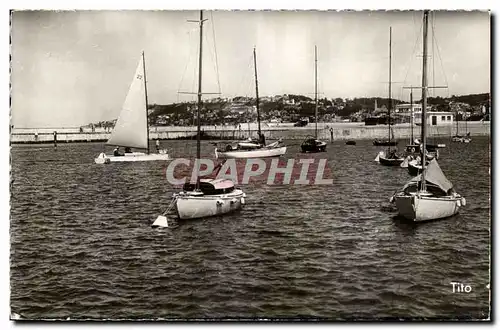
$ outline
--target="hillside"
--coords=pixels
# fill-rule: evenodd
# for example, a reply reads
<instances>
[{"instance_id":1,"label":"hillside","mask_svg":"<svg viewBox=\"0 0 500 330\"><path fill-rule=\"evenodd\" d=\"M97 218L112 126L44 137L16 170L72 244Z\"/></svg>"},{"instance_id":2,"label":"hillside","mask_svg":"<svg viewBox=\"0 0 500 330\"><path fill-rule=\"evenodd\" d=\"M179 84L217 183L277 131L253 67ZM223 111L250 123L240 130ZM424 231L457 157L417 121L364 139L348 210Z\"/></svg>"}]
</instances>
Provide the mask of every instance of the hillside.
<instances>
[{"instance_id":1,"label":"hillside","mask_svg":"<svg viewBox=\"0 0 500 330\"><path fill-rule=\"evenodd\" d=\"M361 120L368 116L386 112L389 105L389 99L377 97L363 97L350 99L334 98L322 98L318 100L318 121L326 122L341 119ZM232 98L219 98L204 100L203 109L200 115L202 122L206 125L236 124L246 122L253 122L257 120L256 101L254 97L239 96ZM289 94L289 95L266 96L260 98L260 109L261 121L268 121L274 119L278 119L284 122L293 122L303 117L309 117L313 122L315 113L314 99L306 96ZM149 104L149 119L150 125L194 125L196 121L196 102L184 102L163 105L159 104ZM461 111L473 114L477 117L482 118L481 110L484 105L489 112L490 104L490 97L489 93L456 96L455 94L448 98L436 97L429 97L428 102L436 111ZM114 126L113 120L94 124L94 126ZM393 109L404 101L392 99ZM415 100L414 103L420 103L420 100ZM378 109L375 111L375 101Z\"/></svg>"}]
</instances>

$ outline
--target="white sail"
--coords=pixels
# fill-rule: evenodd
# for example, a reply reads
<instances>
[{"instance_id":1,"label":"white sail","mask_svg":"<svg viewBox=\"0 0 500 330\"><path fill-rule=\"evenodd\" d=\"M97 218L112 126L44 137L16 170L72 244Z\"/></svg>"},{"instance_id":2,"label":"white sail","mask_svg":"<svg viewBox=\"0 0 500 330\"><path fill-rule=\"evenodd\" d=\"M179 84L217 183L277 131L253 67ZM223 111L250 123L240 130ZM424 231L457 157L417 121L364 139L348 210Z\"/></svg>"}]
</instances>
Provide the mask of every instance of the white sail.
<instances>
[{"instance_id":1,"label":"white sail","mask_svg":"<svg viewBox=\"0 0 500 330\"><path fill-rule=\"evenodd\" d=\"M146 101L146 94L144 80L145 75L144 70L143 57L141 57L120 114L110 138L106 144L128 147L147 149L148 145Z\"/></svg>"}]
</instances>

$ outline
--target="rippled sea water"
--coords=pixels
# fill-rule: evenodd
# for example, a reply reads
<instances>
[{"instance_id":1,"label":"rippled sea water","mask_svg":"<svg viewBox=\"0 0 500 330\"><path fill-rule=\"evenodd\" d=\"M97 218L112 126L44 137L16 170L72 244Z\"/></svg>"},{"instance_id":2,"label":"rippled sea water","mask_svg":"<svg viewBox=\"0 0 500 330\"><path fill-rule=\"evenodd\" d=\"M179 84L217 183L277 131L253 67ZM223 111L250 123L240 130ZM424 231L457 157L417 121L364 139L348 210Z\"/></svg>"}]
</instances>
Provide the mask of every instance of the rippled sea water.
<instances>
[{"instance_id":1,"label":"rippled sea water","mask_svg":"<svg viewBox=\"0 0 500 330\"><path fill-rule=\"evenodd\" d=\"M305 156L299 153L299 143L292 141L286 157L328 158L334 184L320 186L268 185L259 181L243 187L247 195L247 204L241 212L221 217L183 222L172 229L151 229L152 222L166 208L175 189L164 178L165 163L156 162L97 165L92 161L103 149L103 143L59 144L56 151L51 145L16 145L12 147L11 202L11 309L25 318L95 318L299 318L359 319L400 318L483 319L489 317L490 221L490 142L488 137L474 137L472 144L458 144L443 140L448 146L440 151L440 166L458 191L467 199L467 204L458 215L448 219L416 225L397 218L395 210L388 203L389 196L411 178L405 169L385 167L373 161L380 148L372 146L370 141L358 141L357 146L347 146L341 140L328 145L327 153ZM174 157L195 155L195 141L162 141ZM472 293L452 293L452 280L472 286ZM209 156L214 151L209 142L202 141L202 155Z\"/></svg>"}]
</instances>

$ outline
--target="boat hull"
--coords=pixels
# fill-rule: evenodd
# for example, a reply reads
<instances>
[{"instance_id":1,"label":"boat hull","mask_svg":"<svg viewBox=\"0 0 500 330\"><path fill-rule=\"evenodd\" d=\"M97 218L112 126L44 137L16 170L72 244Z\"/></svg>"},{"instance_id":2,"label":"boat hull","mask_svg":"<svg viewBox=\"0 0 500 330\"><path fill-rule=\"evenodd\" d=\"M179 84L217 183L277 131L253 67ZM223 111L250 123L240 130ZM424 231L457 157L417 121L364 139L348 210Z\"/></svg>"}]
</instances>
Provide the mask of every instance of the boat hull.
<instances>
[{"instance_id":1,"label":"boat hull","mask_svg":"<svg viewBox=\"0 0 500 330\"><path fill-rule=\"evenodd\" d=\"M463 203L463 199L461 196L451 197L453 196L445 197L440 197L420 196L416 194L402 194L404 193L395 196L395 203L399 214L405 218L417 222L435 220L450 217L458 213Z\"/></svg>"},{"instance_id":2,"label":"boat hull","mask_svg":"<svg viewBox=\"0 0 500 330\"><path fill-rule=\"evenodd\" d=\"M375 140L374 142L373 140L373 145L376 146L395 146L399 143L397 141L393 141L389 142L390 141L385 141Z\"/></svg>"},{"instance_id":3,"label":"boat hull","mask_svg":"<svg viewBox=\"0 0 500 330\"><path fill-rule=\"evenodd\" d=\"M403 163L404 159L405 158L385 158L385 155L379 155L379 159L378 160L381 165L388 166L399 166Z\"/></svg>"},{"instance_id":4,"label":"boat hull","mask_svg":"<svg viewBox=\"0 0 500 330\"><path fill-rule=\"evenodd\" d=\"M284 155L286 152L287 147L269 148L263 148L251 150L244 150L224 151L220 151L217 149L215 149L215 154L216 158L228 159L231 158L257 158L278 157Z\"/></svg>"},{"instance_id":5,"label":"boat hull","mask_svg":"<svg viewBox=\"0 0 500 330\"><path fill-rule=\"evenodd\" d=\"M107 155L102 153L96 158L94 160L96 164L108 164L114 162L133 162L156 161L166 161L171 159L168 153L148 154L137 152L127 153L123 156L119 156Z\"/></svg>"},{"instance_id":6,"label":"boat hull","mask_svg":"<svg viewBox=\"0 0 500 330\"><path fill-rule=\"evenodd\" d=\"M236 189L230 193L217 195L196 195L188 193L180 193L175 196L176 200L175 204L179 220L197 219L221 215L240 210L245 203L245 195L242 190Z\"/></svg>"}]
</instances>

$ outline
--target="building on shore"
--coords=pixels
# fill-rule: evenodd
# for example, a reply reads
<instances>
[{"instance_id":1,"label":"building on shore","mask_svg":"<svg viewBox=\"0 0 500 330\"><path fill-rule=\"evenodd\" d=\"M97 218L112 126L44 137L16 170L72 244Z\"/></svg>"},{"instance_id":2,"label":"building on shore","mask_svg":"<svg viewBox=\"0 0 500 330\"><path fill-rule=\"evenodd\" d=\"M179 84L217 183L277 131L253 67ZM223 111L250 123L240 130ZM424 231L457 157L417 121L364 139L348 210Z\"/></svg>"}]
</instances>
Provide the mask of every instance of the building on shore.
<instances>
[{"instance_id":1,"label":"building on shore","mask_svg":"<svg viewBox=\"0 0 500 330\"><path fill-rule=\"evenodd\" d=\"M444 125L452 125L454 121L454 114L450 112L439 112L434 111L430 112L427 112L427 125L433 126ZM420 112L414 112L414 122L417 126L422 124L422 113Z\"/></svg>"}]
</instances>

